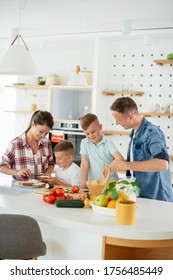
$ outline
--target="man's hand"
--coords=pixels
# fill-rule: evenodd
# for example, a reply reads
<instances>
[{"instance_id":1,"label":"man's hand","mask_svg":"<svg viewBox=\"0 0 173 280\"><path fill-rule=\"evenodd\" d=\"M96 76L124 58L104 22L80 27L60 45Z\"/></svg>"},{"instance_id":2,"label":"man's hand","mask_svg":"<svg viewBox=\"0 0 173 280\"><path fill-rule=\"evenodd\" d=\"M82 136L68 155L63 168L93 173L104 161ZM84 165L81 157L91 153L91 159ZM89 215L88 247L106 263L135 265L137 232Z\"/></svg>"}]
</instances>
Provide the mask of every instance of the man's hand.
<instances>
[{"instance_id":1,"label":"man's hand","mask_svg":"<svg viewBox=\"0 0 173 280\"><path fill-rule=\"evenodd\" d=\"M126 171L128 169L127 166L127 161L117 160L119 161L115 160L114 160L109 167L111 171L111 173L115 173L119 171Z\"/></svg>"}]
</instances>

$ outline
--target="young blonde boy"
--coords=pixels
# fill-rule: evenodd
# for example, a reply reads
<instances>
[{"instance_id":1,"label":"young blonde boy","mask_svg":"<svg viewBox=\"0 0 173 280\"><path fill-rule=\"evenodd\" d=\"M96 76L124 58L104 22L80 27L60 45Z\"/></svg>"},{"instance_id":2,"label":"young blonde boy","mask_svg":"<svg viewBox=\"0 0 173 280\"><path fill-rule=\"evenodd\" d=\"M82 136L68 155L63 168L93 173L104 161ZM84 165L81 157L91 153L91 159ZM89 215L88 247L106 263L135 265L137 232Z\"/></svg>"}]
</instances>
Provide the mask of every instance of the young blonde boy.
<instances>
[{"instance_id":1,"label":"young blonde boy","mask_svg":"<svg viewBox=\"0 0 173 280\"><path fill-rule=\"evenodd\" d=\"M81 166L82 186L86 186L86 181L88 180L103 179L103 170L111 164L114 159L119 160L125 160L121 154L117 149L113 142L108 140L102 133L102 124L100 124L98 119L96 115L90 113L85 115L81 119L81 126L86 136L86 138L81 141L80 153L81 155ZM115 172L110 178L111 180L119 178L118 176Z\"/></svg>"},{"instance_id":2,"label":"young blonde boy","mask_svg":"<svg viewBox=\"0 0 173 280\"><path fill-rule=\"evenodd\" d=\"M55 173L55 178L53 178L46 180L47 182L63 186L81 186L82 184L80 169L80 168L77 164L73 162L75 152L73 144L70 141L64 140L63 141L57 144L56 145L53 150L56 160L57 165Z\"/></svg>"}]
</instances>

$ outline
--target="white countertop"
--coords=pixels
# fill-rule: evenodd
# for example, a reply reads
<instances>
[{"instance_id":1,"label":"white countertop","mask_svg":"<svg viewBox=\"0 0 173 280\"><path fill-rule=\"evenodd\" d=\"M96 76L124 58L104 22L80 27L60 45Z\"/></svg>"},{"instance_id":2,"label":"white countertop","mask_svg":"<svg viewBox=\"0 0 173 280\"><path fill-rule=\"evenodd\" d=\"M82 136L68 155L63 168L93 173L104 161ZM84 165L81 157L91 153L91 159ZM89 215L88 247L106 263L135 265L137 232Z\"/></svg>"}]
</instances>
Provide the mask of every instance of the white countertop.
<instances>
[{"instance_id":1,"label":"white countertop","mask_svg":"<svg viewBox=\"0 0 173 280\"><path fill-rule=\"evenodd\" d=\"M173 239L173 225L172 221L173 203L139 198L137 201L137 217L135 225L116 225L114 217L106 216L95 213L91 208L58 208L53 205L45 203L42 199L42 195L31 192L27 193L25 192L19 195L3 194L2 188L0 188L0 213L17 213L29 215L33 217L39 222L67 229L73 229L112 237L119 238L139 240L158 240ZM2 187L2 179L0 184ZM11 187L5 186L9 189Z\"/></svg>"}]
</instances>

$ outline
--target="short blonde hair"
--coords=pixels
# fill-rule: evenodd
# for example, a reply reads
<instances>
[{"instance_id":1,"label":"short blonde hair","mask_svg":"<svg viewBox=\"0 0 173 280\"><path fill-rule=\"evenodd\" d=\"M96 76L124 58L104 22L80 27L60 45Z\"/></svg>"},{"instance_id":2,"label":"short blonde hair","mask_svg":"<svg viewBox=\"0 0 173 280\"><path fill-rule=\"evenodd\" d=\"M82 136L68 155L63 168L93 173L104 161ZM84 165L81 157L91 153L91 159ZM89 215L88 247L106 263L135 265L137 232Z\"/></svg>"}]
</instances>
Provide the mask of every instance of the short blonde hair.
<instances>
[{"instance_id":1,"label":"short blonde hair","mask_svg":"<svg viewBox=\"0 0 173 280\"><path fill-rule=\"evenodd\" d=\"M67 140L63 140L63 141L57 144L56 145L53 150L54 153L57 152L63 151L68 153L69 154L73 155L74 157L75 150L74 152L74 147L72 143L73 142L71 142Z\"/></svg>"},{"instance_id":2,"label":"short blonde hair","mask_svg":"<svg viewBox=\"0 0 173 280\"><path fill-rule=\"evenodd\" d=\"M99 125L99 122L97 116L95 114L87 113L89 114L84 115L81 119L80 121L82 129L85 130L94 122L97 122Z\"/></svg>"}]
</instances>

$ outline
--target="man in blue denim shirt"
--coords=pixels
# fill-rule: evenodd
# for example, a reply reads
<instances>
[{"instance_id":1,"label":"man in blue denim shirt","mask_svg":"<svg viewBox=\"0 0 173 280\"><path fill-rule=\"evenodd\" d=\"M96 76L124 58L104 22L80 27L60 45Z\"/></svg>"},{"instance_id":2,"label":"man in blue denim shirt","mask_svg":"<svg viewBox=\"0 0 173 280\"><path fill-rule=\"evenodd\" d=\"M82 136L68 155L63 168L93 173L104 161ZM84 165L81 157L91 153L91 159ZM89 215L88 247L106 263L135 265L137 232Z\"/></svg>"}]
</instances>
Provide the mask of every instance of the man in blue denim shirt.
<instances>
[{"instance_id":1,"label":"man in blue denim shirt","mask_svg":"<svg viewBox=\"0 0 173 280\"><path fill-rule=\"evenodd\" d=\"M127 156L127 161L118 161L114 160L110 166L111 172L116 172L119 170L126 170L127 174L133 173L133 176L136 177L136 181L140 186L140 197L160 200L169 201L173 202L173 194L170 171L169 168L169 157L167 152L165 136L164 135L160 128L150 122L139 114L137 106L135 102L131 98L127 97L117 98L113 103L110 108L113 112L114 117L117 125L121 125L123 128L128 129L133 128L130 134L131 140L129 144Z\"/></svg>"}]
</instances>

